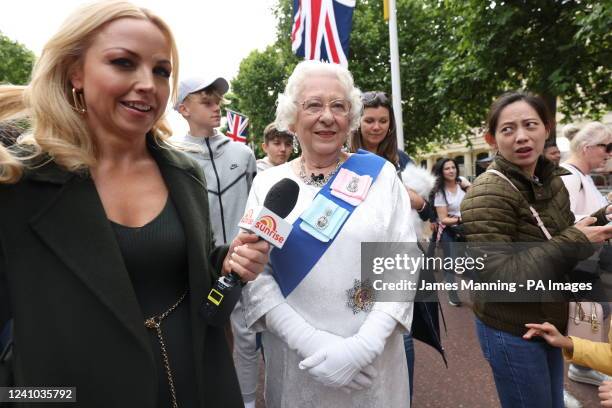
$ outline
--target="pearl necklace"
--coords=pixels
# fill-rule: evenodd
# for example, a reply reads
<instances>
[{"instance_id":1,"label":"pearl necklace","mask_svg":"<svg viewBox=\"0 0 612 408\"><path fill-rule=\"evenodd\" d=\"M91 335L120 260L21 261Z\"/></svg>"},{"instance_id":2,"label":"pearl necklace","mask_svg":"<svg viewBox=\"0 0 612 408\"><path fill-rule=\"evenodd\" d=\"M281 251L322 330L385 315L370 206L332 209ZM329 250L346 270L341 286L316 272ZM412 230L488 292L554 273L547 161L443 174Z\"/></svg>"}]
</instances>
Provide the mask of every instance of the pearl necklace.
<instances>
[{"instance_id":1,"label":"pearl necklace","mask_svg":"<svg viewBox=\"0 0 612 408\"><path fill-rule=\"evenodd\" d=\"M300 160L300 171L299 176L305 184L314 186L315 187L321 187L325 185L329 180L338 170L342 163L339 157L338 159L335 168L323 178L322 174L316 176L312 172L311 176L307 176L306 173L304 157L302 156Z\"/></svg>"}]
</instances>

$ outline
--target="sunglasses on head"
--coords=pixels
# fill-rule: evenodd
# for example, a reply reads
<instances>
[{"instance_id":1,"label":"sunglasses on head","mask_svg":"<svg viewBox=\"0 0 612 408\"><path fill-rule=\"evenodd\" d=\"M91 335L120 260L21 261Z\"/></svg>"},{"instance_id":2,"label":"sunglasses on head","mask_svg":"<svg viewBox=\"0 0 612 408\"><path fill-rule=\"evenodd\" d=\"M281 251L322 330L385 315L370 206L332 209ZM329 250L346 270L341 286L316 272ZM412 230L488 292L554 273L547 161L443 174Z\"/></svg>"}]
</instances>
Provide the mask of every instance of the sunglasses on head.
<instances>
[{"instance_id":1,"label":"sunglasses on head","mask_svg":"<svg viewBox=\"0 0 612 408\"><path fill-rule=\"evenodd\" d=\"M612 143L605 144L603 143L599 143L601 144L596 144L592 146L603 147L605 149L606 153L611 153L612 151Z\"/></svg>"},{"instance_id":2,"label":"sunglasses on head","mask_svg":"<svg viewBox=\"0 0 612 408\"><path fill-rule=\"evenodd\" d=\"M389 104L389 99L386 93L382 92L374 91L366 92L362 95L362 101L365 106L379 104L384 105Z\"/></svg>"}]
</instances>

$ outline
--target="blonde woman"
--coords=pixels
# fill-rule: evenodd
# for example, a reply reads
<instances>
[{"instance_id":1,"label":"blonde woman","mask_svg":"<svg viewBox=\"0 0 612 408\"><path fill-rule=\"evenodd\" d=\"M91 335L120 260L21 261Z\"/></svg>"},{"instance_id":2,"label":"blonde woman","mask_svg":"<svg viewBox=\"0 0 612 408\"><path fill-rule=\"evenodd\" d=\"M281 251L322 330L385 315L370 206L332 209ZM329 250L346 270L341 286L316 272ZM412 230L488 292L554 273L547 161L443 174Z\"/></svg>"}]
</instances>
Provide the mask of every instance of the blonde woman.
<instances>
[{"instance_id":1,"label":"blonde woman","mask_svg":"<svg viewBox=\"0 0 612 408\"><path fill-rule=\"evenodd\" d=\"M569 193L571 209L575 216L579 220L606 205L607 201L602 194L598 191L590 174L593 170L605 167L612 153L612 129L599 122L590 122L574 135L570 143L570 158L560 165L571 173L561 177Z\"/></svg>"},{"instance_id":2,"label":"blonde woman","mask_svg":"<svg viewBox=\"0 0 612 408\"><path fill-rule=\"evenodd\" d=\"M0 147L0 294L0 329L13 319L13 358L0 362L0 370L12 372L15 386L77 387L76 407L164 407L243 406L223 330L205 326L196 311L217 275L233 270L245 280L253 280L267 261L267 244L257 243L245 235L239 235L229 247L213 247L203 175L195 164L165 143L162 119L179 70L176 46L168 26L158 17L125 1L98 2L75 11L47 43L33 71L31 83L17 96L13 89L0 88L0 105L13 107L2 112L2 120L28 113L33 130L9 150Z\"/></svg>"},{"instance_id":3,"label":"blonde woman","mask_svg":"<svg viewBox=\"0 0 612 408\"><path fill-rule=\"evenodd\" d=\"M575 214L576 222L586 217L608 204L607 200L597 188L590 174L595 169L605 167L612 153L612 130L600 122L590 122L575 133L570 142L570 158L560 165L569 173L561 177L569 195L571 211ZM600 372L573 362L568 366L568 378L574 381L598 386L604 381L610 381L612 378ZM607 302L602 302L605 316L609 315L609 306Z\"/></svg>"}]
</instances>

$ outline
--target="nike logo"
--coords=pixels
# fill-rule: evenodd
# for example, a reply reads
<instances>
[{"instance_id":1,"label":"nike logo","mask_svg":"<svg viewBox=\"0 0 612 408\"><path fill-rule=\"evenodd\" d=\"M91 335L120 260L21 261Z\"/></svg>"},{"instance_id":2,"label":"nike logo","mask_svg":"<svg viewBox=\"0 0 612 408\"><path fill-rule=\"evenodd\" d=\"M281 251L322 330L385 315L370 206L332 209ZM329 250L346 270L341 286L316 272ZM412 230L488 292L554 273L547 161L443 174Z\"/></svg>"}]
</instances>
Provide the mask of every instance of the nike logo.
<instances>
[{"instance_id":1,"label":"nike logo","mask_svg":"<svg viewBox=\"0 0 612 408\"><path fill-rule=\"evenodd\" d=\"M235 164L231 164L230 169L231 170L233 170L237 168L238 166L238 164L234 163Z\"/></svg>"}]
</instances>

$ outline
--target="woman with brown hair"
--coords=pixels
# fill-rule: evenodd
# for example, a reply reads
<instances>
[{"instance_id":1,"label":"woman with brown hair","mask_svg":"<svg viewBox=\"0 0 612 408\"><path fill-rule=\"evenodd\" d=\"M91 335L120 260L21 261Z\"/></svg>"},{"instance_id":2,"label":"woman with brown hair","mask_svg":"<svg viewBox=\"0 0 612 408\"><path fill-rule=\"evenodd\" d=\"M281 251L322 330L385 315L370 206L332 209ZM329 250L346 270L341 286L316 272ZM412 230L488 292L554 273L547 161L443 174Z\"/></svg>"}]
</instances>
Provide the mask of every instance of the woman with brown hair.
<instances>
[{"instance_id":1,"label":"woman with brown hair","mask_svg":"<svg viewBox=\"0 0 612 408\"><path fill-rule=\"evenodd\" d=\"M401 174L409 164L414 164L413 160L404 151L397 149L396 124L395 117L391 103L391 99L383 92L377 91L370 91L362 94L363 111L359 123L359 127L350 135L349 147L351 152L356 152L360 149L366 150L382 157L393 164L401 179L405 176ZM431 218L431 208L426 200L412 189L407 188L412 208L417 210L422 220L427 220ZM410 173L408 177L414 174Z\"/></svg>"},{"instance_id":2,"label":"woman with brown hair","mask_svg":"<svg viewBox=\"0 0 612 408\"><path fill-rule=\"evenodd\" d=\"M352 134L350 138L350 151L355 152L359 149L363 149L376 154L386 159L390 162L400 171L404 170L407 164L412 161L408 155L397 148L396 127L395 117L391 103L391 99L383 92L377 91L366 92L362 95L363 111L360 121L360 125Z\"/></svg>"},{"instance_id":3,"label":"woman with brown hair","mask_svg":"<svg viewBox=\"0 0 612 408\"><path fill-rule=\"evenodd\" d=\"M351 135L349 144L351 152L355 153L360 149L364 149L384 158L395 166L398 175L406 187L410 200L413 215L411 219L418 234L423 230L422 221L430 221L435 217L435 213L427 199L433 186L433 177L425 169L417 168L410 157L404 152L397 148L397 137L395 116L390 98L384 92L376 91L363 92L362 99L363 109L359 122L359 126ZM415 354L413 337L425 342L440 352L444 358L443 348L441 344L438 317L439 303L435 302L416 302L412 326L410 332L404 334L404 346L407 358L410 383L410 395L413 396ZM433 252L434 247L430 245L427 254ZM425 271L421 271L421 280L425 275Z\"/></svg>"},{"instance_id":4,"label":"woman with brown hair","mask_svg":"<svg viewBox=\"0 0 612 408\"><path fill-rule=\"evenodd\" d=\"M512 282L524 285L528 279L538 280L565 281L565 276L581 260L590 256L594 250L590 243L601 242L612 237L612 226L605 226L611 207L606 207L574 225L574 216L570 210L568 194L554 164L540 156L554 122L542 99L529 93L509 92L498 98L491 107L487 127L486 141L498 152L487 172L477 178L461 204L461 214L467 240L472 247L482 243L503 244L488 252L484 269L476 273L482 282ZM563 359L560 351L542 342L532 342L521 337L527 332L525 324L550 322L565 331L568 315L568 305L564 302L543 302L539 297L530 303L492 301L475 293L474 306L478 336L483 353L491 367L502 407L550 407L563 408ZM534 243L526 249L515 248L516 243Z\"/></svg>"}]
</instances>

